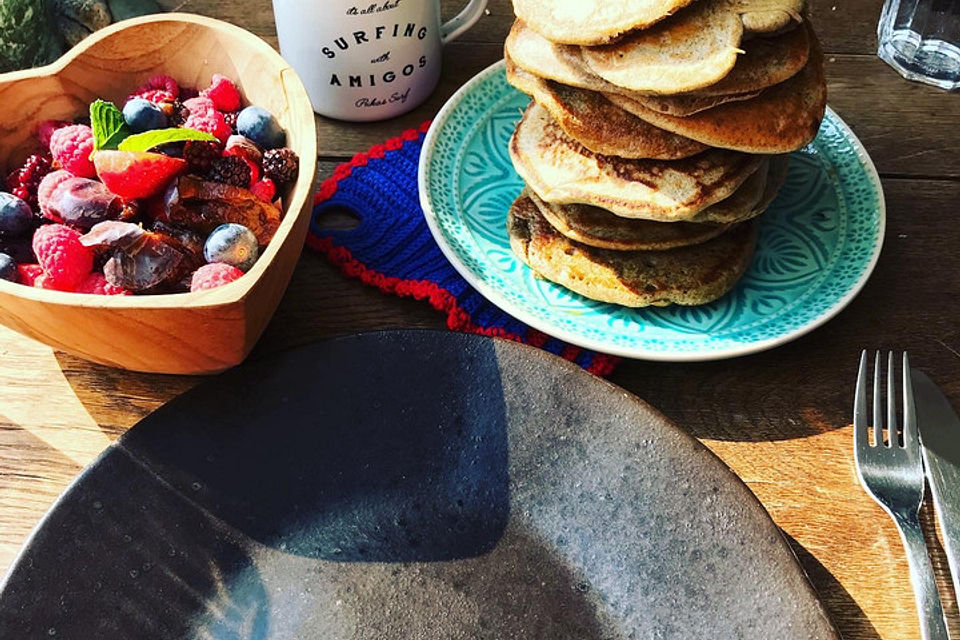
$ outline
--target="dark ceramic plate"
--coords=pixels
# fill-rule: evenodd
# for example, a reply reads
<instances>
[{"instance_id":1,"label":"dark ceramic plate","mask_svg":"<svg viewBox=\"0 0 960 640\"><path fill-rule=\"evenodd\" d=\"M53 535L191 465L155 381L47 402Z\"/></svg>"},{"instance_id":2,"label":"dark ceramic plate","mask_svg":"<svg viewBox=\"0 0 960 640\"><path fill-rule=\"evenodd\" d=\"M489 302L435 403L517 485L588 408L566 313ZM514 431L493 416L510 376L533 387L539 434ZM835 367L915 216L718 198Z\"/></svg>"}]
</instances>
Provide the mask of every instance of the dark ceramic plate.
<instances>
[{"instance_id":1,"label":"dark ceramic plate","mask_svg":"<svg viewBox=\"0 0 960 640\"><path fill-rule=\"evenodd\" d=\"M8 576L0 594L0 638L117 639L532 639L697 638L816 639L837 637L780 532L745 486L712 454L641 401L553 356L522 345L452 333L386 332L326 341L227 373L186 393L138 424L78 478L43 521Z\"/></svg>"}]
</instances>

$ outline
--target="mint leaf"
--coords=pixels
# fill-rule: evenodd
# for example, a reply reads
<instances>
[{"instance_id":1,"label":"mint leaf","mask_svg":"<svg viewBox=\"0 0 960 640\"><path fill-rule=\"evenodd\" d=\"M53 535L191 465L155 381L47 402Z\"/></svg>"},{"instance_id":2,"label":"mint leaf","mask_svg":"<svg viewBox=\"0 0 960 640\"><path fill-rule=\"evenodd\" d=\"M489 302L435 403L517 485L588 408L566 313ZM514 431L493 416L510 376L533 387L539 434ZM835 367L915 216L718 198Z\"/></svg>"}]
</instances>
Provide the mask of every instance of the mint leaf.
<instances>
[{"instance_id":1,"label":"mint leaf","mask_svg":"<svg viewBox=\"0 0 960 640\"><path fill-rule=\"evenodd\" d=\"M184 141L217 141L216 137L208 133L188 128L170 128L166 129L153 130L127 137L119 144L118 149L122 151L148 151L153 148L166 143Z\"/></svg>"},{"instance_id":2,"label":"mint leaf","mask_svg":"<svg viewBox=\"0 0 960 640\"><path fill-rule=\"evenodd\" d=\"M116 149L122 140L132 133L125 123L122 112L112 103L97 99L90 107L90 113L91 127L93 131L95 149Z\"/></svg>"}]
</instances>

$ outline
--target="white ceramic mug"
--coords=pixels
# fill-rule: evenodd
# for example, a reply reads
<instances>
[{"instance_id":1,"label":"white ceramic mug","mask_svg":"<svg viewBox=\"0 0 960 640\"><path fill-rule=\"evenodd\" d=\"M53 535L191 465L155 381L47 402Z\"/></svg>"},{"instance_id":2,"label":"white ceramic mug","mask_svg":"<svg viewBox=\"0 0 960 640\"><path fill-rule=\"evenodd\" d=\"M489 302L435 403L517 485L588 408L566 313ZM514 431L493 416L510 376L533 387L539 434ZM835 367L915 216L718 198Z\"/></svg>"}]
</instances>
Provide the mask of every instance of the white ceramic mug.
<instances>
[{"instance_id":1,"label":"white ceramic mug","mask_svg":"<svg viewBox=\"0 0 960 640\"><path fill-rule=\"evenodd\" d=\"M382 120L402 114L421 104L435 89L440 77L442 46L470 28L483 14L488 0L471 0L455 18L440 25L440 0L273 0L273 4L281 53L303 80L316 113L341 120L364 121Z\"/></svg>"}]
</instances>

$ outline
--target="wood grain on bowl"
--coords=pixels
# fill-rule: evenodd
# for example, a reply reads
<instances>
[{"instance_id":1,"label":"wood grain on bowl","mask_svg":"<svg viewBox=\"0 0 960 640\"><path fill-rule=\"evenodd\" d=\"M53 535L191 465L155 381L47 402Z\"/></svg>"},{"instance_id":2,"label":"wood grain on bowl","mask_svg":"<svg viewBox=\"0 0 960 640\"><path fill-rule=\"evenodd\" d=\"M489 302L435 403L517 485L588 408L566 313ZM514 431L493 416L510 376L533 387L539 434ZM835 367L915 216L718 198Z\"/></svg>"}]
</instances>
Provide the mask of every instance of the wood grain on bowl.
<instances>
[{"instance_id":1,"label":"wood grain on bowl","mask_svg":"<svg viewBox=\"0 0 960 640\"><path fill-rule=\"evenodd\" d=\"M315 121L309 99L298 76L276 52L258 37L224 22L188 14L164 14L128 20L95 33L53 64L32 70L0 75L0 104L8 106L0 123L0 170L16 167L36 148L35 125L44 119L71 119L86 112L91 101L101 98L119 103L151 74L166 72L185 86L205 86L215 72L235 80L249 104L260 105L275 115L287 133L287 143L302 159L298 180L284 200L285 215L277 232L254 267L242 279L216 289L193 293L147 296L94 296L38 289L0 281L0 323L56 348L99 363L139 371L188 374L217 373L242 361L258 339L281 299L299 257L308 225L317 150Z\"/></svg>"}]
</instances>

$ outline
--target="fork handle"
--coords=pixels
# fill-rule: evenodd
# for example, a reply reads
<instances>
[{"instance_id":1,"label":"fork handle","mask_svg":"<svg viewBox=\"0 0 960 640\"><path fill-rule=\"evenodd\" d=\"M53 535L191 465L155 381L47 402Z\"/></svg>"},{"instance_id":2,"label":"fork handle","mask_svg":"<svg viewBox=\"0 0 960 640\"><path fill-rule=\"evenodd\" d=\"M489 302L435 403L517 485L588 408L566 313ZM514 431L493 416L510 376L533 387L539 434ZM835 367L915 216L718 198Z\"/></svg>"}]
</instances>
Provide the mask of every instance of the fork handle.
<instances>
[{"instance_id":1,"label":"fork handle","mask_svg":"<svg viewBox=\"0 0 960 640\"><path fill-rule=\"evenodd\" d=\"M915 518L895 518L906 550L910 574L920 621L922 640L949 640L946 628L942 606L937 587L934 573L919 520Z\"/></svg>"}]
</instances>

